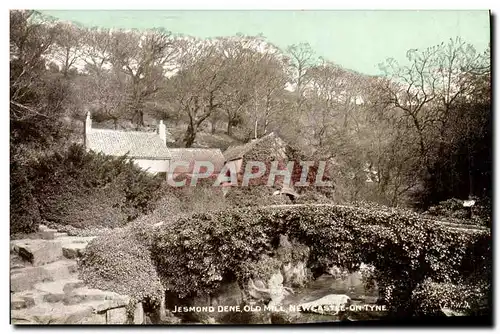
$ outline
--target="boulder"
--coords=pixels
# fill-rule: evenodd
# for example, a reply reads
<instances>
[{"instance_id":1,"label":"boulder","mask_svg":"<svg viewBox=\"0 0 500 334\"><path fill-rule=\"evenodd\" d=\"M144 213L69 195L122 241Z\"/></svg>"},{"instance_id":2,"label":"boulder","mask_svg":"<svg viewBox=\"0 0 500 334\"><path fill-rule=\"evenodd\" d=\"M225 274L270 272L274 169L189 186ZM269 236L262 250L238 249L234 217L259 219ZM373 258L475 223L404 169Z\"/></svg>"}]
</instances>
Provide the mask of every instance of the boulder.
<instances>
[{"instance_id":1,"label":"boulder","mask_svg":"<svg viewBox=\"0 0 500 334\"><path fill-rule=\"evenodd\" d=\"M13 249L25 260L31 262L33 266L38 266L49 263L54 262L62 258L62 246L61 242L57 241L50 240L28 239L24 239L22 240L18 240L12 241L13 245Z\"/></svg>"},{"instance_id":2,"label":"boulder","mask_svg":"<svg viewBox=\"0 0 500 334\"><path fill-rule=\"evenodd\" d=\"M89 237L65 236L63 236L56 239L62 243L62 252L65 258L71 259L75 259L82 256L85 249L89 242L96 238L95 236Z\"/></svg>"},{"instance_id":3,"label":"boulder","mask_svg":"<svg viewBox=\"0 0 500 334\"><path fill-rule=\"evenodd\" d=\"M75 259L82 256L85 248L86 248L87 244L67 244L62 247L63 256L68 259Z\"/></svg>"},{"instance_id":4,"label":"boulder","mask_svg":"<svg viewBox=\"0 0 500 334\"><path fill-rule=\"evenodd\" d=\"M106 323L109 324L126 324L128 319L127 316L127 312L125 307L120 307L122 308L117 308L111 309L106 311Z\"/></svg>"},{"instance_id":5,"label":"boulder","mask_svg":"<svg viewBox=\"0 0 500 334\"><path fill-rule=\"evenodd\" d=\"M145 321L144 316L144 311L142 303L137 303L135 306L133 317L133 324L137 325L141 325L144 324Z\"/></svg>"}]
</instances>

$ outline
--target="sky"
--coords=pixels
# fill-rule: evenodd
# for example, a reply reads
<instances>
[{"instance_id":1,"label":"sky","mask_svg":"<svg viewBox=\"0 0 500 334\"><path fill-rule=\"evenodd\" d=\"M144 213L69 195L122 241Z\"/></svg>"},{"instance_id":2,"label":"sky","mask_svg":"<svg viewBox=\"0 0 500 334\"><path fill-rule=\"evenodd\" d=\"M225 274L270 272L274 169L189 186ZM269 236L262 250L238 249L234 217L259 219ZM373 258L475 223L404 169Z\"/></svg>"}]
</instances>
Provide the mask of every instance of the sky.
<instances>
[{"instance_id":1,"label":"sky","mask_svg":"<svg viewBox=\"0 0 500 334\"><path fill-rule=\"evenodd\" d=\"M375 11L361 10L353 11L313 10L301 11L241 10L237 11L207 10L202 11L188 10L135 10L131 11L119 10L41 10L41 12L63 20L73 21L83 25L111 28L142 29L161 27L173 32L201 38L232 36L238 33L249 35L263 34L270 42L284 49L289 45L304 42L309 43L317 55L334 62L346 68L367 74L375 75L380 74L378 64L391 57L403 63L408 49L422 49L445 42L458 36L474 46L478 51L482 51L487 47L490 40L490 19L488 10L475 10Z\"/></svg>"}]
</instances>

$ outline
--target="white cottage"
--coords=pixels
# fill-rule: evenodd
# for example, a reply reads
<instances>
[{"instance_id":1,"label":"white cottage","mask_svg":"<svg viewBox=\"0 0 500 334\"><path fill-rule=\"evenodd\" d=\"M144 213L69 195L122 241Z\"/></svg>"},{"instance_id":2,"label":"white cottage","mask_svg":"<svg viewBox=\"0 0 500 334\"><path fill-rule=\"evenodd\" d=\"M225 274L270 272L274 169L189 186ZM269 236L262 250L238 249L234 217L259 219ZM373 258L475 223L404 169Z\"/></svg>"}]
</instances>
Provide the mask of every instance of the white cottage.
<instances>
[{"instance_id":1,"label":"white cottage","mask_svg":"<svg viewBox=\"0 0 500 334\"><path fill-rule=\"evenodd\" d=\"M85 147L86 149L112 156L122 156L126 155L134 161L139 167L152 173L167 173L169 170L169 164L171 159L171 155L167 145L167 130L165 124L161 120L157 132L124 131L105 129L98 129L92 128L92 122L90 113L87 113L85 125Z\"/></svg>"}]
</instances>

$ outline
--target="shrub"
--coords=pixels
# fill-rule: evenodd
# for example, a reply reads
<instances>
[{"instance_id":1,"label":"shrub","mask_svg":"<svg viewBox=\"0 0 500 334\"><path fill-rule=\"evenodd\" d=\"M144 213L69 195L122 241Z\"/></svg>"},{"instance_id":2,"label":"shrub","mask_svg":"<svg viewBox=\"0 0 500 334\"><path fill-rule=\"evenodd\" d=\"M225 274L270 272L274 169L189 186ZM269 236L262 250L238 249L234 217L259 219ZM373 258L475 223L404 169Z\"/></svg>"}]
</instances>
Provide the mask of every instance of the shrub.
<instances>
[{"instance_id":1,"label":"shrub","mask_svg":"<svg viewBox=\"0 0 500 334\"><path fill-rule=\"evenodd\" d=\"M138 301L148 300L153 304L158 304L161 300L164 290L161 284L154 264L152 261L150 252L146 245L142 244L135 235L134 231L128 228L119 230L115 230L111 233L98 237L89 243L83 256L79 264L79 271L80 277L89 287L108 290L121 294L128 295Z\"/></svg>"},{"instance_id":2,"label":"shrub","mask_svg":"<svg viewBox=\"0 0 500 334\"><path fill-rule=\"evenodd\" d=\"M312 191L307 191L305 192L300 194L300 195L295 201L296 204L314 204L325 203L323 204L333 203L333 201L320 192Z\"/></svg>"},{"instance_id":3,"label":"shrub","mask_svg":"<svg viewBox=\"0 0 500 334\"><path fill-rule=\"evenodd\" d=\"M63 225L69 225L78 228L87 228L97 226L111 228L122 226L127 222L127 215L123 209L125 197L118 189L105 188L85 189L76 188L71 192L64 192L59 194L55 194L45 200L44 217L46 220Z\"/></svg>"},{"instance_id":4,"label":"shrub","mask_svg":"<svg viewBox=\"0 0 500 334\"><path fill-rule=\"evenodd\" d=\"M462 284L440 283L434 282L430 279L427 279L414 290L412 297L415 304L418 305L417 313L426 314L441 315L445 309L454 311L464 315L485 315L489 313L488 306L488 300L490 293L490 288L489 284L483 284L476 282L473 284Z\"/></svg>"},{"instance_id":5,"label":"shrub","mask_svg":"<svg viewBox=\"0 0 500 334\"><path fill-rule=\"evenodd\" d=\"M12 235L20 233L31 233L36 231L41 220L37 199L33 195L33 187L30 178L30 173L28 168L17 163L11 163L10 196L10 234Z\"/></svg>"},{"instance_id":6,"label":"shrub","mask_svg":"<svg viewBox=\"0 0 500 334\"><path fill-rule=\"evenodd\" d=\"M249 186L247 187L235 187L231 188L225 198L228 207L233 208L253 207L269 205L290 204L291 202L285 195L273 195L273 193L276 189L266 186Z\"/></svg>"},{"instance_id":7,"label":"shrub","mask_svg":"<svg viewBox=\"0 0 500 334\"><path fill-rule=\"evenodd\" d=\"M72 145L66 151L48 154L32 162L30 166L34 173L32 180L33 194L39 204L40 214L42 219L60 224L65 224L77 227L92 226L112 227L121 225L151 211L160 195L161 179L145 172L124 157L112 157L85 151L81 145Z\"/></svg>"}]
</instances>

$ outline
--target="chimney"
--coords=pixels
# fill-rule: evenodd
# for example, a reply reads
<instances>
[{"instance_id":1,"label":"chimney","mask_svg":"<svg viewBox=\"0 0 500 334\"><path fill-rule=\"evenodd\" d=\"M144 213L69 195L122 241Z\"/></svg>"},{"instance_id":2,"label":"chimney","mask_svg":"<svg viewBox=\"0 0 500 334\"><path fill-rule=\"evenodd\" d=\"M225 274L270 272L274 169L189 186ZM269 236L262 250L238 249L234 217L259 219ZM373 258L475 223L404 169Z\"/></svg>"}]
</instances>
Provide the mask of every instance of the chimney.
<instances>
[{"instance_id":1,"label":"chimney","mask_svg":"<svg viewBox=\"0 0 500 334\"><path fill-rule=\"evenodd\" d=\"M85 134L87 134L91 132L92 127L92 123L90 111L86 113L87 114L85 122Z\"/></svg>"},{"instance_id":2,"label":"chimney","mask_svg":"<svg viewBox=\"0 0 500 334\"><path fill-rule=\"evenodd\" d=\"M167 135L166 126L163 122L163 120L160 120L159 126L158 128L158 132L161 139L166 146L167 140Z\"/></svg>"}]
</instances>

